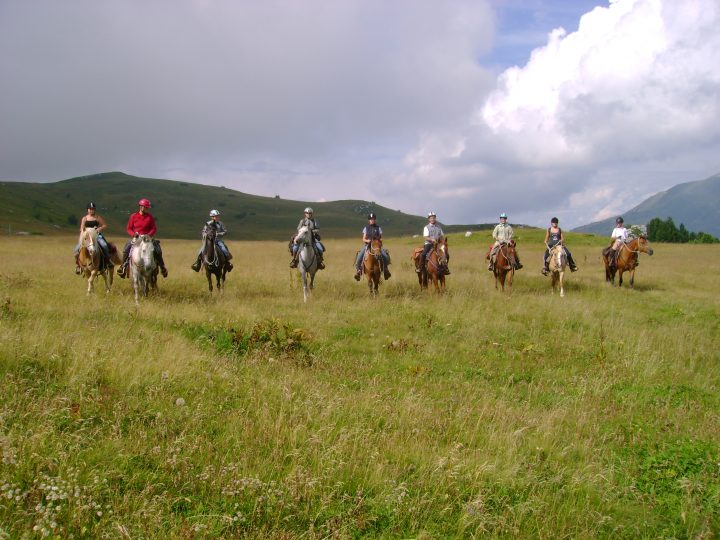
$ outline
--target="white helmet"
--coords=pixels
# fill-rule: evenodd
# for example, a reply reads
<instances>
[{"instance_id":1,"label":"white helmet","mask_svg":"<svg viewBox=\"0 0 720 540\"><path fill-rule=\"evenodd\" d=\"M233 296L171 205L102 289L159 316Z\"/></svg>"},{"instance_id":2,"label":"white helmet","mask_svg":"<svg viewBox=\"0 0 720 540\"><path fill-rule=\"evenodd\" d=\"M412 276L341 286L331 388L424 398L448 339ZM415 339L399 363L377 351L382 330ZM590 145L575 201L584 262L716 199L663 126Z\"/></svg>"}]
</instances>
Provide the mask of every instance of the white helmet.
<instances>
[{"instance_id":1,"label":"white helmet","mask_svg":"<svg viewBox=\"0 0 720 540\"><path fill-rule=\"evenodd\" d=\"M434 211L430 211L427 216L428 218L432 217L436 217L436 215Z\"/></svg>"},{"instance_id":2,"label":"white helmet","mask_svg":"<svg viewBox=\"0 0 720 540\"><path fill-rule=\"evenodd\" d=\"M304 211L304 213L314 214L313 213L313 209L310 207L306 207Z\"/></svg>"},{"instance_id":3,"label":"white helmet","mask_svg":"<svg viewBox=\"0 0 720 540\"><path fill-rule=\"evenodd\" d=\"M209 216L211 217L220 216L220 212L218 210L214 209L213 209L209 212Z\"/></svg>"}]
</instances>

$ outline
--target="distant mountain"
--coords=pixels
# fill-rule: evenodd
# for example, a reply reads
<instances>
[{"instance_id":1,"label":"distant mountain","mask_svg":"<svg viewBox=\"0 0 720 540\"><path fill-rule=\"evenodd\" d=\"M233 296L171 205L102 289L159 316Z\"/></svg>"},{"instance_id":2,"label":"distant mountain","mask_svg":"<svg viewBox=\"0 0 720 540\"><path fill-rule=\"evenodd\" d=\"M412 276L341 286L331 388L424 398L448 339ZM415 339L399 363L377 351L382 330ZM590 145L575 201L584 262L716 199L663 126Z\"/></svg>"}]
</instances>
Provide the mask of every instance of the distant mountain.
<instances>
[{"instance_id":1,"label":"distant mountain","mask_svg":"<svg viewBox=\"0 0 720 540\"><path fill-rule=\"evenodd\" d=\"M720 237L720 173L704 180L679 184L666 191L655 194L630 210L622 214L626 225L635 224L645 224L656 217L664 220L671 216L678 227L682 222L688 230L694 232L702 231ZM615 216L605 220L584 225L573 230L577 232L586 232L604 235L609 235L614 227Z\"/></svg>"},{"instance_id":2,"label":"distant mountain","mask_svg":"<svg viewBox=\"0 0 720 540\"><path fill-rule=\"evenodd\" d=\"M367 221L366 216L370 209L375 211L387 237L420 233L426 221L423 217L411 215L383 207L371 202L356 200L312 203L251 195L223 187L208 186L194 183L135 177L119 172L109 172L49 183L0 182L0 234L23 232L34 234L75 234L88 201L96 202L99 212L108 223L108 237L114 240L126 235L125 228L129 214L137 210L136 202L143 197L150 199L153 205L152 212L158 224L160 238L197 238L210 209L215 208L221 212L223 221L230 230L234 240L288 240L302 216L305 206L313 206L324 237L358 237Z\"/></svg>"}]
</instances>

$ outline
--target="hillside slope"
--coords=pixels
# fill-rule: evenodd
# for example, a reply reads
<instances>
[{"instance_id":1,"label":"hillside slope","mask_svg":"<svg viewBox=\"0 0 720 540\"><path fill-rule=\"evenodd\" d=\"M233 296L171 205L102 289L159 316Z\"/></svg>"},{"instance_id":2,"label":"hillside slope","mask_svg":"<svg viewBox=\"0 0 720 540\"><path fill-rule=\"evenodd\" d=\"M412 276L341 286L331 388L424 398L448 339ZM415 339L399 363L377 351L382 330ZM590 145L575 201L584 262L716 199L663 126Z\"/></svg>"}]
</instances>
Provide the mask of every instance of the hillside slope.
<instances>
[{"instance_id":1,"label":"hillside slope","mask_svg":"<svg viewBox=\"0 0 720 540\"><path fill-rule=\"evenodd\" d=\"M348 200L319 203L311 203L251 195L226 188L176 181L135 177L119 172L110 172L48 183L0 182L0 234L23 232L34 234L74 234L77 230L77 223L84 213L86 202L96 201L100 213L108 223L108 236L115 238L125 235L124 229L129 214L137 210L136 201L145 196L153 202L152 214L157 218L160 238L197 238L210 208L218 208L234 239L257 240L280 240L288 238L300 219L305 206L312 204L324 237L346 237L359 236L366 222L366 215L371 207L378 215L386 236L396 236L420 233L425 222L424 218L389 209L366 201Z\"/></svg>"},{"instance_id":2,"label":"hillside slope","mask_svg":"<svg viewBox=\"0 0 720 540\"><path fill-rule=\"evenodd\" d=\"M666 191L655 194L627 212L623 213L626 224L644 224L656 217L663 219L672 217L676 225L683 223L688 230L695 232L701 231L720 237L720 173L704 180L679 184ZM609 235L614 226L614 217L578 227L573 231Z\"/></svg>"}]
</instances>

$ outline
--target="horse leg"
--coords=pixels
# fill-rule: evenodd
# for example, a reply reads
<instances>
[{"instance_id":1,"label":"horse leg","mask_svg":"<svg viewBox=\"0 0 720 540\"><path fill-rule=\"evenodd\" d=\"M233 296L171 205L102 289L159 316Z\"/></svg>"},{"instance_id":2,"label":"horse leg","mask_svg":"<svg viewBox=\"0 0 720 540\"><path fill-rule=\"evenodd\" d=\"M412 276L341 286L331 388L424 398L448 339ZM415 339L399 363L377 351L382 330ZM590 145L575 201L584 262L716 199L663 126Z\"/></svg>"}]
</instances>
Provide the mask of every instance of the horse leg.
<instances>
[{"instance_id":1,"label":"horse leg","mask_svg":"<svg viewBox=\"0 0 720 540\"><path fill-rule=\"evenodd\" d=\"M633 269L629 271L630 275L630 288L634 289L634 276L635 270L633 267Z\"/></svg>"},{"instance_id":2,"label":"horse leg","mask_svg":"<svg viewBox=\"0 0 720 540\"><path fill-rule=\"evenodd\" d=\"M564 273L562 270L559 274L559 279L560 297L563 298L564 296L564 288L563 283L564 277Z\"/></svg>"},{"instance_id":3,"label":"horse leg","mask_svg":"<svg viewBox=\"0 0 720 540\"><path fill-rule=\"evenodd\" d=\"M301 270L301 275L303 287L304 302L307 302L308 294L308 288L306 270L305 272L304 266Z\"/></svg>"},{"instance_id":4,"label":"horse leg","mask_svg":"<svg viewBox=\"0 0 720 540\"><path fill-rule=\"evenodd\" d=\"M206 267L205 269L206 273L206 278L208 282L209 292L211 293L213 292L212 275L211 271Z\"/></svg>"},{"instance_id":5,"label":"horse leg","mask_svg":"<svg viewBox=\"0 0 720 540\"><path fill-rule=\"evenodd\" d=\"M512 293L512 287L514 274L514 270L511 264L511 269L507 274L508 294L511 295Z\"/></svg>"}]
</instances>

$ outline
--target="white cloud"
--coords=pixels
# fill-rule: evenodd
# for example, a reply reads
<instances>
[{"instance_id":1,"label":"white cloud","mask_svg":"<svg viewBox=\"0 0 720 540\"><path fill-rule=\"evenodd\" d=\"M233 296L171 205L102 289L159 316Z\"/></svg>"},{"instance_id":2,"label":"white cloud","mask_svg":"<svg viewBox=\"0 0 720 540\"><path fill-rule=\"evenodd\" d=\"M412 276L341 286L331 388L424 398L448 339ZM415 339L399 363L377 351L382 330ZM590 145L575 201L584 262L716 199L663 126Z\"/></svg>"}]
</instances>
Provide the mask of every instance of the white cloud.
<instances>
[{"instance_id":1,"label":"white cloud","mask_svg":"<svg viewBox=\"0 0 720 540\"><path fill-rule=\"evenodd\" d=\"M466 171L469 162L486 168L475 177L476 184L494 195L476 205L478 221L494 216L497 209L510 207L496 202L503 192L515 209L516 216L532 222L545 222L545 214L562 213L576 225L631 207L653 193L677 182L703 178L720 168L718 156L720 148L720 65L715 58L720 47L720 4L715 0L618 0L605 7L598 7L582 17L577 32L551 31L546 45L533 51L525 67L506 70L473 119L473 131L458 130L466 144L464 155L454 160L450 152L424 150L443 146L423 141L423 166L414 174L421 177L427 169L452 179L456 165ZM690 167L687 158L690 152L698 160ZM637 201L637 192L646 194Z\"/></svg>"}]
</instances>

